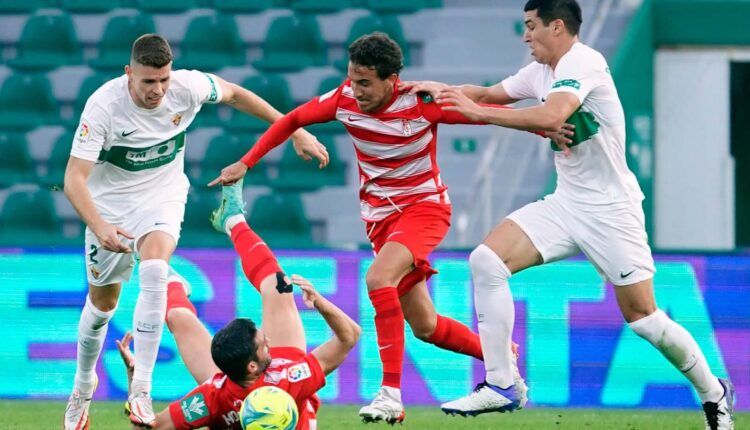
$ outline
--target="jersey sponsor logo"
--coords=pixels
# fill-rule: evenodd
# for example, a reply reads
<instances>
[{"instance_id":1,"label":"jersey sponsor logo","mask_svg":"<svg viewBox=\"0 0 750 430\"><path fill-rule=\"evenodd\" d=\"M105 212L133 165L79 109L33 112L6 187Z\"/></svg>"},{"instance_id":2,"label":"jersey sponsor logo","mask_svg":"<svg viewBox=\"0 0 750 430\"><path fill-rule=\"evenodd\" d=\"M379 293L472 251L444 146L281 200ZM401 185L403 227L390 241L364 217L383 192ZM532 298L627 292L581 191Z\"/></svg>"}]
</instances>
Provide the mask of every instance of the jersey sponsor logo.
<instances>
[{"instance_id":1,"label":"jersey sponsor logo","mask_svg":"<svg viewBox=\"0 0 750 430\"><path fill-rule=\"evenodd\" d=\"M194 422L204 417L208 416L208 409L206 405L204 397L202 393L198 393L188 398L183 399L180 403L181 410L186 421L189 422Z\"/></svg>"},{"instance_id":2,"label":"jersey sponsor logo","mask_svg":"<svg viewBox=\"0 0 750 430\"><path fill-rule=\"evenodd\" d=\"M289 381L293 383L307 379L311 377L312 373L308 364L306 363L301 363L296 365L289 367L287 371L287 377Z\"/></svg>"},{"instance_id":3,"label":"jersey sponsor logo","mask_svg":"<svg viewBox=\"0 0 750 430\"><path fill-rule=\"evenodd\" d=\"M216 85L214 79L210 76L212 75L207 74L203 73L207 78L209 81L211 87L211 91L208 98L205 102L212 103L216 103L218 98L218 93L216 89Z\"/></svg>"},{"instance_id":4,"label":"jersey sponsor logo","mask_svg":"<svg viewBox=\"0 0 750 430\"><path fill-rule=\"evenodd\" d=\"M101 150L99 157L99 161L108 162L125 170L132 171L138 171L163 166L173 161L179 152L183 149L185 140L185 131L183 131L176 136L164 142L145 148L136 148L124 146L114 146L108 150Z\"/></svg>"},{"instance_id":5,"label":"jersey sponsor logo","mask_svg":"<svg viewBox=\"0 0 750 430\"><path fill-rule=\"evenodd\" d=\"M179 126L180 123L183 115L180 113L176 113L178 114L175 114L171 121L175 126Z\"/></svg>"},{"instance_id":6,"label":"jersey sponsor logo","mask_svg":"<svg viewBox=\"0 0 750 430\"><path fill-rule=\"evenodd\" d=\"M580 89L580 82L574 79L565 79L563 80L558 81L553 85L552 89L563 87L569 87L573 88L577 90Z\"/></svg>"},{"instance_id":7,"label":"jersey sponsor logo","mask_svg":"<svg viewBox=\"0 0 750 430\"><path fill-rule=\"evenodd\" d=\"M85 122L81 122L79 126L78 131L76 138L80 143L84 143L88 141L90 134L90 129L89 125Z\"/></svg>"}]
</instances>

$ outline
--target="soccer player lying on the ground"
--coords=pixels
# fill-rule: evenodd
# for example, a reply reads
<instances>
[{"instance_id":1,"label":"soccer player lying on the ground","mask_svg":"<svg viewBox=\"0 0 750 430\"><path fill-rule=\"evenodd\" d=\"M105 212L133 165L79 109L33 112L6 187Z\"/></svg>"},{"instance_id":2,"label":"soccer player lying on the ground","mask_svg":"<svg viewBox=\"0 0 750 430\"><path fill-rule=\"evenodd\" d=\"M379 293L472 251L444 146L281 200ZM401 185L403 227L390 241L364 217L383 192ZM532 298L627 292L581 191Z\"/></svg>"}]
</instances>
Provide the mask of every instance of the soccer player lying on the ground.
<instances>
[{"instance_id":1,"label":"soccer player lying on the ground","mask_svg":"<svg viewBox=\"0 0 750 430\"><path fill-rule=\"evenodd\" d=\"M253 231L244 220L241 182L231 187L224 187L222 206L212 214L215 228L229 234L240 256L244 274L262 296L262 329L257 328L250 319L235 319L215 334L213 339L198 318L195 309L187 297L187 282L176 274L169 278L166 323L176 340L180 355L199 386L178 401L174 402L156 416L156 429L188 429L206 427L213 429L241 429L238 412L245 397L256 388L272 384L286 391L295 399L299 413L298 430L313 430L317 429L316 414L321 402L315 393L325 385L325 376L335 370L358 341L362 329L341 310L317 292L309 281L297 275L286 277L270 249ZM305 334L292 292L293 284L301 288L306 305L317 310L334 333L332 338L307 354ZM133 357L128 346L131 336L127 334L117 343L128 369L132 370Z\"/></svg>"},{"instance_id":2,"label":"soccer player lying on the ground","mask_svg":"<svg viewBox=\"0 0 750 430\"><path fill-rule=\"evenodd\" d=\"M647 238L642 203L644 197L635 176L628 168L625 155L625 115L606 60L600 53L580 42L578 36L582 20L581 8L575 0L529 0L524 7L526 28L523 36L535 60L512 76L491 87L464 86L454 87L438 83L403 83L414 92L428 91L439 100L452 105L444 108L464 113L468 117L515 129L556 129L565 121L577 125L569 155L555 154L558 182L555 192L514 212L501 222L471 254L470 265L474 281L476 313L480 316L479 329L487 374L485 382L466 397L442 405L445 412L467 415L517 409L511 363L506 352L514 322L514 307L508 281L512 274L533 266L562 259L583 252L605 280L614 285L618 305L624 318L634 332L654 346L692 384L703 404L707 430L733 429L734 390L731 381L713 375L699 346L688 331L671 319L655 302L653 279L655 268ZM541 104L528 108L504 111L485 109L476 102L510 103L522 99L533 99Z\"/></svg>"},{"instance_id":3,"label":"soccer player lying on the ground","mask_svg":"<svg viewBox=\"0 0 750 430\"><path fill-rule=\"evenodd\" d=\"M341 121L353 140L359 165L361 215L376 256L366 275L369 296L375 310L375 324L380 356L383 366L382 386L372 403L359 411L365 421L401 422L405 416L400 392L404 347L404 318L416 337L444 349L482 359L479 337L462 323L437 314L426 286L427 279L436 273L427 257L446 235L450 224L451 204L436 161L437 124L483 124L468 119L463 115L441 109L427 94L420 96L397 91L402 63L401 48L385 34L376 32L357 39L349 48L348 78L339 86L299 107L271 126L242 160L223 169L220 176L210 184L230 184L239 179L269 151L282 143L299 127L336 120ZM500 111L505 106L492 106Z\"/></svg>"}]
</instances>

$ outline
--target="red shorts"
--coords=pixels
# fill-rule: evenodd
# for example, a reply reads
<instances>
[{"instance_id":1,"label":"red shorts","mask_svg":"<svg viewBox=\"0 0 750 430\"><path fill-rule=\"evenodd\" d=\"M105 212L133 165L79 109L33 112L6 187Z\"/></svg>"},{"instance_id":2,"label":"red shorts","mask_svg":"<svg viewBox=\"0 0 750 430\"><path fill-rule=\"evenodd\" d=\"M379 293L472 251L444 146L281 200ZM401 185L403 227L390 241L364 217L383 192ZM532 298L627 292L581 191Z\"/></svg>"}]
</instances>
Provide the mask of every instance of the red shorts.
<instances>
[{"instance_id":1,"label":"red shorts","mask_svg":"<svg viewBox=\"0 0 750 430\"><path fill-rule=\"evenodd\" d=\"M448 232L450 225L451 205L429 202L420 202L407 207L401 212L397 212L380 221L374 222L366 222L366 230L376 255L387 242L397 242L408 248L413 257L415 269L402 278L397 288L400 297L406 294L418 283L427 279L438 272L432 268L428 259L429 254L438 246Z\"/></svg>"}]
</instances>

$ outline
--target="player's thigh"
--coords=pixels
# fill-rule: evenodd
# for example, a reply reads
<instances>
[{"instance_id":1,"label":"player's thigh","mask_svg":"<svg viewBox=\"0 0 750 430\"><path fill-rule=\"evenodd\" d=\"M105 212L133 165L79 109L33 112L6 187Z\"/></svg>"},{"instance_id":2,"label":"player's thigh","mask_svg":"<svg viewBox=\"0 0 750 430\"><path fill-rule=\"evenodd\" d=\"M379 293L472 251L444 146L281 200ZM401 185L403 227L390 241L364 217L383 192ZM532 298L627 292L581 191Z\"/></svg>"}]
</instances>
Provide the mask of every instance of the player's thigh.
<instances>
[{"instance_id":1,"label":"player's thigh","mask_svg":"<svg viewBox=\"0 0 750 430\"><path fill-rule=\"evenodd\" d=\"M653 287L653 280L651 278L630 285L616 286L615 291L618 304L624 318L628 323L633 322L650 315L657 310Z\"/></svg>"},{"instance_id":2,"label":"player's thigh","mask_svg":"<svg viewBox=\"0 0 750 430\"><path fill-rule=\"evenodd\" d=\"M616 286L627 286L637 284L652 279L655 272L654 262L648 242L642 210L638 204L630 206L591 212L577 211L571 214L571 218L576 224L576 230L575 234L577 243L605 280Z\"/></svg>"},{"instance_id":3,"label":"player's thigh","mask_svg":"<svg viewBox=\"0 0 750 430\"><path fill-rule=\"evenodd\" d=\"M132 253L117 253L106 250L99 242L95 235L87 227L84 234L85 242L85 258L87 273L87 278L89 285L89 292L99 287L103 287L103 291L95 291L96 299L108 297L115 295L119 298L119 286L115 291L110 286L125 283L129 281L134 267L134 258ZM123 238L123 242L130 242Z\"/></svg>"},{"instance_id":4,"label":"player's thigh","mask_svg":"<svg viewBox=\"0 0 750 430\"><path fill-rule=\"evenodd\" d=\"M262 327L268 339L269 347L293 347L302 350L306 350L306 339L304 329L293 293L280 293L277 288L280 282L291 282L287 276L284 280L279 280L276 274L271 274L261 282L260 291L262 298Z\"/></svg>"},{"instance_id":5,"label":"player's thigh","mask_svg":"<svg viewBox=\"0 0 750 430\"><path fill-rule=\"evenodd\" d=\"M401 243L393 241L388 241L380 249L377 254L366 275L366 283L369 291L389 286L396 287L401 279L412 270L414 258L410 250L406 246Z\"/></svg>"},{"instance_id":6,"label":"player's thigh","mask_svg":"<svg viewBox=\"0 0 750 430\"><path fill-rule=\"evenodd\" d=\"M162 203L150 208L145 208L131 231L135 236L136 250L142 260L151 259L160 259L168 261L175 249L180 238L181 226L184 217L185 203L180 201L171 201Z\"/></svg>"},{"instance_id":7,"label":"player's thigh","mask_svg":"<svg viewBox=\"0 0 750 430\"><path fill-rule=\"evenodd\" d=\"M532 266L556 261L577 254L579 250L571 235L558 206L548 196L546 199L531 203L512 213L490 232L483 243L495 252L503 261L511 272L515 273Z\"/></svg>"},{"instance_id":8,"label":"player's thigh","mask_svg":"<svg viewBox=\"0 0 750 430\"><path fill-rule=\"evenodd\" d=\"M421 339L425 339L433 334L437 323L437 313L429 293L426 282L427 281L423 280L414 285L406 294L400 297L401 306L405 317L411 328L415 336Z\"/></svg>"},{"instance_id":9,"label":"player's thigh","mask_svg":"<svg viewBox=\"0 0 750 430\"><path fill-rule=\"evenodd\" d=\"M211 352L211 335L195 314L191 310L184 308L176 308L169 311L167 322L170 330L175 339L180 355L188 370L199 385L219 371L212 359Z\"/></svg>"}]
</instances>

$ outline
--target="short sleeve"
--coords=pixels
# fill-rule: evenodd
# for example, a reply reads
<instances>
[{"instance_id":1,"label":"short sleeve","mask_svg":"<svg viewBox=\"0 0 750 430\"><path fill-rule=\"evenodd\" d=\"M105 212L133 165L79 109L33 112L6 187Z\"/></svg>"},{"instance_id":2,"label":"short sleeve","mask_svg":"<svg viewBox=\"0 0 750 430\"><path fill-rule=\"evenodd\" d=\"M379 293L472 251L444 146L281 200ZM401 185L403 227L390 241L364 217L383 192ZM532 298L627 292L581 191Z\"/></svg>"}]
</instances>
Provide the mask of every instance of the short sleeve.
<instances>
[{"instance_id":1,"label":"short sleeve","mask_svg":"<svg viewBox=\"0 0 750 430\"><path fill-rule=\"evenodd\" d=\"M223 95L216 75L195 70L181 71L187 77L187 84L193 99L193 105L198 106L204 104L216 104L221 102Z\"/></svg>"},{"instance_id":2,"label":"short sleeve","mask_svg":"<svg viewBox=\"0 0 750 430\"><path fill-rule=\"evenodd\" d=\"M538 99L539 97L535 90L535 81L539 76L540 64L533 62L522 68L515 74L505 79L501 83L503 88L510 98L517 100L532 99Z\"/></svg>"},{"instance_id":3,"label":"short sleeve","mask_svg":"<svg viewBox=\"0 0 750 430\"><path fill-rule=\"evenodd\" d=\"M598 61L594 58L584 56L582 52L572 52L562 57L555 71L555 80L549 93L564 92L574 94L579 100L581 104L592 90L601 82L601 75L607 73L606 63Z\"/></svg>"},{"instance_id":4,"label":"short sleeve","mask_svg":"<svg viewBox=\"0 0 750 430\"><path fill-rule=\"evenodd\" d=\"M317 359L309 352L301 359L289 365L286 369L286 380L279 382L279 387L283 389L291 395L294 399L298 400L305 399L313 395L325 385L325 376Z\"/></svg>"},{"instance_id":5,"label":"short sleeve","mask_svg":"<svg viewBox=\"0 0 750 430\"><path fill-rule=\"evenodd\" d=\"M172 402L169 406L169 413L175 428L179 430L195 429L208 426L211 422L211 393L206 384L197 387L179 401Z\"/></svg>"},{"instance_id":6,"label":"short sleeve","mask_svg":"<svg viewBox=\"0 0 750 430\"><path fill-rule=\"evenodd\" d=\"M83 112L77 129L74 136L70 155L85 160L94 162L97 161L106 140L109 127L109 115L105 109L99 104L90 100L86 105Z\"/></svg>"}]
</instances>

